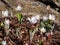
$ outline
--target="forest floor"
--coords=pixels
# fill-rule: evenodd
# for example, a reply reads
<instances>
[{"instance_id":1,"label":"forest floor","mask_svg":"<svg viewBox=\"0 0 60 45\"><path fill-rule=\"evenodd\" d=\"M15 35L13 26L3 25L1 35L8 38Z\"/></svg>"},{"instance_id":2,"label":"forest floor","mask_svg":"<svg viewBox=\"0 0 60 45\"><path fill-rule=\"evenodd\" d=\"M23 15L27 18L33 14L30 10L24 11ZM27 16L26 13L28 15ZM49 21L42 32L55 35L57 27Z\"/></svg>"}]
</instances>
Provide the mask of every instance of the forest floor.
<instances>
[{"instance_id":1,"label":"forest floor","mask_svg":"<svg viewBox=\"0 0 60 45\"><path fill-rule=\"evenodd\" d=\"M17 12L15 9L15 7L19 4L22 6L23 10L21 11L24 15L25 14L29 15L30 13L34 15L38 14L43 15L53 14L57 16L57 20L59 20L60 22L60 13L56 11L48 6L47 6L44 4L40 2L31 1L31 0L30 1L26 0L12 0L14 1L9 0L7 1L9 4L10 5L14 8L12 9L8 8L7 6L0 1L1 2L0 5L0 13L1 15L1 11L4 10L8 9L9 10L13 10L13 13L16 14ZM13 4L13 2L14 2L14 3Z\"/></svg>"}]
</instances>

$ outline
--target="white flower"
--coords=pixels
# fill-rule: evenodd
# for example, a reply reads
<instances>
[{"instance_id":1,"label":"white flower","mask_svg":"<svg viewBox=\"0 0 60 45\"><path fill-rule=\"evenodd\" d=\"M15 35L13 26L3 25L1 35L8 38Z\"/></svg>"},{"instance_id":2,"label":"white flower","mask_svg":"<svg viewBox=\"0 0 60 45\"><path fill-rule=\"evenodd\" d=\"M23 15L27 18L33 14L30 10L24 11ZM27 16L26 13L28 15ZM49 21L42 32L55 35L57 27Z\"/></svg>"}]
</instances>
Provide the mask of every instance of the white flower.
<instances>
[{"instance_id":1,"label":"white flower","mask_svg":"<svg viewBox=\"0 0 60 45\"><path fill-rule=\"evenodd\" d=\"M38 20L40 20L40 16L38 15L36 15L34 16L26 18L33 24L37 23Z\"/></svg>"},{"instance_id":2,"label":"white flower","mask_svg":"<svg viewBox=\"0 0 60 45\"><path fill-rule=\"evenodd\" d=\"M9 19L5 20L5 24L8 24L9 26L9 20L7 20Z\"/></svg>"},{"instance_id":3,"label":"white flower","mask_svg":"<svg viewBox=\"0 0 60 45\"><path fill-rule=\"evenodd\" d=\"M17 11L21 11L22 9L23 8L19 5L15 8Z\"/></svg>"},{"instance_id":4,"label":"white flower","mask_svg":"<svg viewBox=\"0 0 60 45\"><path fill-rule=\"evenodd\" d=\"M2 41L2 45L7 45L6 42L7 41Z\"/></svg>"},{"instance_id":5,"label":"white flower","mask_svg":"<svg viewBox=\"0 0 60 45\"><path fill-rule=\"evenodd\" d=\"M49 15L49 20L55 21L53 20L55 20L55 16L50 14Z\"/></svg>"},{"instance_id":6,"label":"white flower","mask_svg":"<svg viewBox=\"0 0 60 45\"><path fill-rule=\"evenodd\" d=\"M9 22L11 22L7 19L7 21L6 19L4 23L5 25L5 29L9 29Z\"/></svg>"},{"instance_id":7,"label":"white flower","mask_svg":"<svg viewBox=\"0 0 60 45\"><path fill-rule=\"evenodd\" d=\"M51 32L51 35L53 35L53 32Z\"/></svg>"},{"instance_id":8,"label":"white flower","mask_svg":"<svg viewBox=\"0 0 60 45\"><path fill-rule=\"evenodd\" d=\"M28 16L28 19L29 21L34 24L37 23L36 17L32 16L34 17L29 18Z\"/></svg>"},{"instance_id":9,"label":"white flower","mask_svg":"<svg viewBox=\"0 0 60 45\"><path fill-rule=\"evenodd\" d=\"M43 16L43 21L49 20L48 19L48 17L47 16Z\"/></svg>"},{"instance_id":10,"label":"white flower","mask_svg":"<svg viewBox=\"0 0 60 45\"><path fill-rule=\"evenodd\" d=\"M25 44L28 45L28 43Z\"/></svg>"},{"instance_id":11,"label":"white flower","mask_svg":"<svg viewBox=\"0 0 60 45\"><path fill-rule=\"evenodd\" d=\"M7 17L9 13L8 10L4 10L6 11L2 11L2 15Z\"/></svg>"},{"instance_id":12,"label":"white flower","mask_svg":"<svg viewBox=\"0 0 60 45\"><path fill-rule=\"evenodd\" d=\"M40 19L40 15L37 15L35 16L38 21Z\"/></svg>"},{"instance_id":13,"label":"white flower","mask_svg":"<svg viewBox=\"0 0 60 45\"><path fill-rule=\"evenodd\" d=\"M43 33L47 32L46 31L46 29L44 27L39 30Z\"/></svg>"}]
</instances>

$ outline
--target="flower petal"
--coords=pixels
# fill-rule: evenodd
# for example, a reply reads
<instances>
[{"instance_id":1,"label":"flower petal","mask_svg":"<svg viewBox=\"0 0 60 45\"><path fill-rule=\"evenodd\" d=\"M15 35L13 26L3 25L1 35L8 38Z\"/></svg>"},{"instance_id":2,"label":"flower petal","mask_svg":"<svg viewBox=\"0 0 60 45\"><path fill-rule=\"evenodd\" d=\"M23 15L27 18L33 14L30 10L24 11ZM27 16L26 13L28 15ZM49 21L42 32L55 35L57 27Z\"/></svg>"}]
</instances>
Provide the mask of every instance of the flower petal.
<instances>
[{"instance_id":1,"label":"flower petal","mask_svg":"<svg viewBox=\"0 0 60 45\"><path fill-rule=\"evenodd\" d=\"M21 11L22 9L23 8L19 5L15 8L17 11Z\"/></svg>"},{"instance_id":2,"label":"flower petal","mask_svg":"<svg viewBox=\"0 0 60 45\"><path fill-rule=\"evenodd\" d=\"M43 33L47 32L46 31L46 29L44 27L39 30Z\"/></svg>"},{"instance_id":3,"label":"flower petal","mask_svg":"<svg viewBox=\"0 0 60 45\"><path fill-rule=\"evenodd\" d=\"M53 20L54 22L55 18L55 15L53 15L49 14L49 20Z\"/></svg>"},{"instance_id":4,"label":"flower petal","mask_svg":"<svg viewBox=\"0 0 60 45\"><path fill-rule=\"evenodd\" d=\"M48 19L48 17L47 16L43 16L43 21L49 20Z\"/></svg>"},{"instance_id":5,"label":"flower petal","mask_svg":"<svg viewBox=\"0 0 60 45\"><path fill-rule=\"evenodd\" d=\"M6 11L2 11L2 15L7 17L9 12L7 11L9 10L4 10Z\"/></svg>"}]
</instances>

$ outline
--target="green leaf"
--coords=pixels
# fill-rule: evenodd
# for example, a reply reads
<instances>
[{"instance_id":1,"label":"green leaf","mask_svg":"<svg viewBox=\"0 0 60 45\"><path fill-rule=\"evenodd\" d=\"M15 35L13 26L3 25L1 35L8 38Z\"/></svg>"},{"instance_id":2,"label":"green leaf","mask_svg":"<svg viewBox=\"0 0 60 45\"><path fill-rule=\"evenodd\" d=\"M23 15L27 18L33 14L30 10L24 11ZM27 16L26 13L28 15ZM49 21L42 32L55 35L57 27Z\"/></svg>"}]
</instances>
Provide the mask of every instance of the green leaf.
<instances>
[{"instance_id":1,"label":"green leaf","mask_svg":"<svg viewBox=\"0 0 60 45\"><path fill-rule=\"evenodd\" d=\"M22 23L23 15L21 13L17 13L19 14L16 14L16 18L17 17L19 22Z\"/></svg>"},{"instance_id":2,"label":"green leaf","mask_svg":"<svg viewBox=\"0 0 60 45\"><path fill-rule=\"evenodd\" d=\"M45 27L45 25L43 21L41 23L41 27Z\"/></svg>"},{"instance_id":3,"label":"green leaf","mask_svg":"<svg viewBox=\"0 0 60 45\"><path fill-rule=\"evenodd\" d=\"M53 26L50 24L46 25L51 28Z\"/></svg>"},{"instance_id":4,"label":"green leaf","mask_svg":"<svg viewBox=\"0 0 60 45\"><path fill-rule=\"evenodd\" d=\"M43 23L48 24L50 23L50 22L49 18L48 20L47 20Z\"/></svg>"}]
</instances>

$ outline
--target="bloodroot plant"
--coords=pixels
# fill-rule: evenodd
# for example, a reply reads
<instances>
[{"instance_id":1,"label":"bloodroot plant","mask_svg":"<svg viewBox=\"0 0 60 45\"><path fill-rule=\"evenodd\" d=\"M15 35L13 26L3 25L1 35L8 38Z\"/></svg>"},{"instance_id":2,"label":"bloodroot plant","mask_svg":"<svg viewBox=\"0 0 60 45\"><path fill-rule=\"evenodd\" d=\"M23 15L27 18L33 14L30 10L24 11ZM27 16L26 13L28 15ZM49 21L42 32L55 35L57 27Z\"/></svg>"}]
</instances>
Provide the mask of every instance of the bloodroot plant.
<instances>
[{"instance_id":1,"label":"bloodroot plant","mask_svg":"<svg viewBox=\"0 0 60 45\"><path fill-rule=\"evenodd\" d=\"M48 15L50 16L46 16L44 17L43 15L43 18L40 22L40 29L43 28L47 31L45 32L49 32L49 31L54 29L52 29L54 25L55 16L50 14ZM44 31L44 30L43 29L43 31Z\"/></svg>"}]
</instances>

